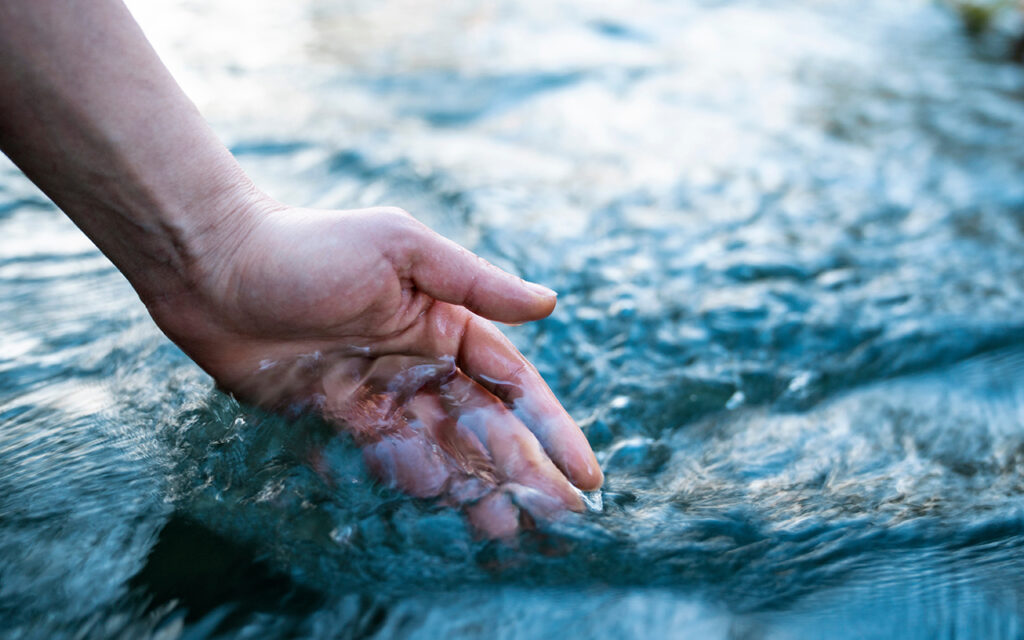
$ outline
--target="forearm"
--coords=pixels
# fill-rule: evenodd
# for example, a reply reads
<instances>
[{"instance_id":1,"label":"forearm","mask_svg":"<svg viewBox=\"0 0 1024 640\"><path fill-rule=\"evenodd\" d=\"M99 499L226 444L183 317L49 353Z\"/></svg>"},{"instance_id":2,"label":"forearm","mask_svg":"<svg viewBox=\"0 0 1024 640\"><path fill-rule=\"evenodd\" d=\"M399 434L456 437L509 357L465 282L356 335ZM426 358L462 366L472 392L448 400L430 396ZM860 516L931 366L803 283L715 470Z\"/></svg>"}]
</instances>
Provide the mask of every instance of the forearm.
<instances>
[{"instance_id":1,"label":"forearm","mask_svg":"<svg viewBox=\"0 0 1024 640\"><path fill-rule=\"evenodd\" d=\"M120 0L6 0L0 4L0 147L110 258L147 302L189 288L203 260L244 228L246 205L260 196L168 72Z\"/></svg>"}]
</instances>

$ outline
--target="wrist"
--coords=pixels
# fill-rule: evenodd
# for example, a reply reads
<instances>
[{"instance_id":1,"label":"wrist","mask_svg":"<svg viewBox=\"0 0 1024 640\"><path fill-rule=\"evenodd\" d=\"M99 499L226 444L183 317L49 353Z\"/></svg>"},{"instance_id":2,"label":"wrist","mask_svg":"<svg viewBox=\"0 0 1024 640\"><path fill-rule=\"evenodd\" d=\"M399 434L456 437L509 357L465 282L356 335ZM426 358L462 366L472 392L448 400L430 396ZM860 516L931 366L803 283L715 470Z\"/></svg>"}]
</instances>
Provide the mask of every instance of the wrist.
<instances>
[{"instance_id":1,"label":"wrist","mask_svg":"<svg viewBox=\"0 0 1024 640\"><path fill-rule=\"evenodd\" d=\"M193 205L202 215L181 214L186 223L175 232L181 241L176 243L177 267L173 269L153 269L141 283L129 278L157 326L188 355L221 383L230 383L232 379L227 373L243 358L233 347L231 327L224 324L230 308L246 247L255 230L266 216L282 206L258 190L243 174L233 179L229 177ZM168 212L169 219L176 215Z\"/></svg>"},{"instance_id":2,"label":"wrist","mask_svg":"<svg viewBox=\"0 0 1024 640\"><path fill-rule=\"evenodd\" d=\"M182 200L171 199L158 205L159 232L155 234L165 255L162 263L122 269L147 307L158 306L167 301L196 303L198 299L214 297L221 288L219 281L230 276L233 260L254 229L268 212L280 206L258 189L237 165L207 176L202 185Z\"/></svg>"}]
</instances>

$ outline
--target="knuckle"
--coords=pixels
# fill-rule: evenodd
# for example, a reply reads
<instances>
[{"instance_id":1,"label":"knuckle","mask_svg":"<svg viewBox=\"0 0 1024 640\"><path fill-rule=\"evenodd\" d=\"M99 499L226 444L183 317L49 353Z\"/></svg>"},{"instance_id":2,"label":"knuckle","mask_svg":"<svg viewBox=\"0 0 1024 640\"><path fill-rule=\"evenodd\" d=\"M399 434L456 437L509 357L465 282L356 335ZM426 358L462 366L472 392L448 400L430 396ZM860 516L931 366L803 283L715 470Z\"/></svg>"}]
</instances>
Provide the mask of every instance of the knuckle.
<instances>
[{"instance_id":1,"label":"knuckle","mask_svg":"<svg viewBox=\"0 0 1024 640\"><path fill-rule=\"evenodd\" d=\"M391 230L396 234L396 237L405 238L414 245L418 243L423 236L425 232L429 231L428 227L419 221L406 211L398 207L382 207L377 209L377 213Z\"/></svg>"},{"instance_id":2,"label":"knuckle","mask_svg":"<svg viewBox=\"0 0 1024 640\"><path fill-rule=\"evenodd\" d=\"M392 206L383 206L377 208L377 213L386 218L399 222L404 222L415 221L415 218L408 212L400 207Z\"/></svg>"}]
</instances>

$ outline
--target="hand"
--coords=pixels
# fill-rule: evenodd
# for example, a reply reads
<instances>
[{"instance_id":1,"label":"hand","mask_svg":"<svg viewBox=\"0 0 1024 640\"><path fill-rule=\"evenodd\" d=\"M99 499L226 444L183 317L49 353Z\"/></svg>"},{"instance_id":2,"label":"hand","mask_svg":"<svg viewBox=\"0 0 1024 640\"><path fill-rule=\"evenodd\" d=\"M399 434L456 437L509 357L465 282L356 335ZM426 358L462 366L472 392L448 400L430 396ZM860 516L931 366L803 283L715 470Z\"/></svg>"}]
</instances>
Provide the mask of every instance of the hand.
<instances>
[{"instance_id":1,"label":"hand","mask_svg":"<svg viewBox=\"0 0 1024 640\"><path fill-rule=\"evenodd\" d=\"M334 213L287 208L270 201L256 189L167 71L120 0L93 0L84 12L69 0L9 0L0 3L0 147L96 244L130 281L160 327L225 389L266 408L308 407L353 433L371 468L383 481L421 497L436 497L465 508L475 525L491 536L508 536L518 528L520 509L543 519L582 505L570 482L587 489L599 487L603 477L585 439L535 371L487 319L519 323L545 317L555 305L555 295L503 273L392 208Z\"/></svg>"},{"instance_id":2,"label":"hand","mask_svg":"<svg viewBox=\"0 0 1024 640\"><path fill-rule=\"evenodd\" d=\"M489 537L508 537L532 518L550 519L567 509L581 510L581 498L572 485L589 490L601 486L602 474L587 441L533 367L487 319L514 324L546 317L555 307L555 293L504 272L428 229L403 211L387 207L341 212L293 209L263 200L208 255L199 256L193 284L182 294L146 301L157 324L225 389L269 409L310 408L350 432L363 450L368 467L381 481L420 498L435 498L464 509L473 525Z\"/></svg>"}]
</instances>

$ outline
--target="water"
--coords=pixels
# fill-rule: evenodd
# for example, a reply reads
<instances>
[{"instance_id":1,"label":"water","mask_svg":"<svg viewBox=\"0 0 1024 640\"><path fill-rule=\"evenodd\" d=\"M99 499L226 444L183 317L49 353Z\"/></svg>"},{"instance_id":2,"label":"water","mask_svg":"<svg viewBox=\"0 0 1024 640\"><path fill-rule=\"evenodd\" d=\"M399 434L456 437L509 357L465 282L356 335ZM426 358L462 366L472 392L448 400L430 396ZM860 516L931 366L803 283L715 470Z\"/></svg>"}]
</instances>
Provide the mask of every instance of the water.
<instances>
[{"instance_id":1,"label":"water","mask_svg":"<svg viewBox=\"0 0 1024 640\"><path fill-rule=\"evenodd\" d=\"M516 548L476 541L459 516L371 483L352 444L312 419L291 425L227 398L154 328L123 278L8 164L0 172L0 635L7 637L535 637L539 636L753 638L1018 638L1024 630L1024 184L1024 70L991 55L1000 43L970 44L950 15L928 2L500 2L132 3L160 53L259 184L280 200L321 208L397 204L490 260L561 292L556 314L541 323L506 329L584 428L608 474L589 511L523 537Z\"/></svg>"}]
</instances>

